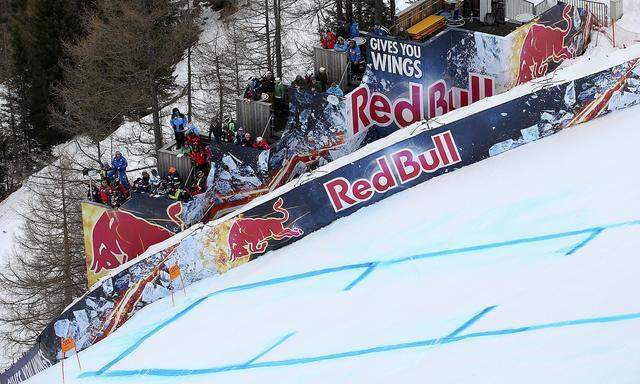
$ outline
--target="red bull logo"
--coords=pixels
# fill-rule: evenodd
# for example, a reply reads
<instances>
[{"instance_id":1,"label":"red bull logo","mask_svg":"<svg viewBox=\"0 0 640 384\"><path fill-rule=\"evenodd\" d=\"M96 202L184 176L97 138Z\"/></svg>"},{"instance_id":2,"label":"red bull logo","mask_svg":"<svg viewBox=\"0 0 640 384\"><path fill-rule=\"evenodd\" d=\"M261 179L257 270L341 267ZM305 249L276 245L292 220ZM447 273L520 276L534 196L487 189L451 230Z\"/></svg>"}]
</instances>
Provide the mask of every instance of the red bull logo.
<instances>
[{"instance_id":1,"label":"red bull logo","mask_svg":"<svg viewBox=\"0 0 640 384\"><path fill-rule=\"evenodd\" d=\"M149 246L165 240L174 234L172 232L158 225L153 224L132 214L125 211L115 211L105 210L94 224L91 237L93 254L90 269L96 274L104 270L111 270L142 254Z\"/></svg>"},{"instance_id":2,"label":"red bull logo","mask_svg":"<svg viewBox=\"0 0 640 384\"><path fill-rule=\"evenodd\" d=\"M231 252L231 259L232 261L242 257L265 253L270 240L280 240L291 238L299 237L304 234L303 230L298 228L289 228L284 225L289 218L289 211L281 207L284 199L280 198L273 203L273 211L280 213L280 217L258 218L240 218L235 220L230 229L228 236L228 242Z\"/></svg>"},{"instance_id":3,"label":"red bull logo","mask_svg":"<svg viewBox=\"0 0 640 384\"><path fill-rule=\"evenodd\" d=\"M351 182L343 177L338 177L324 183L324 188L336 213L372 199L377 194L381 194L393 189L418 178L423 174L430 174L442 169L461 162L461 157L451 131L447 131L431 137L433 147L424 152L416 154L411 148L405 148L395 151L387 156L382 156L376 159L377 169L369 178L363 177Z\"/></svg>"},{"instance_id":4,"label":"red bull logo","mask_svg":"<svg viewBox=\"0 0 640 384\"><path fill-rule=\"evenodd\" d=\"M523 43L520 58L518 85L527 82L534 78L544 76L549 69L549 65L553 63L558 64L564 60L574 57L574 53L570 48L566 46L564 41L573 27L573 21L570 14L573 8L572 6L566 5L563 11L563 18L566 23L566 28L560 28L553 26L549 26L537 23L532 24Z\"/></svg>"}]
</instances>

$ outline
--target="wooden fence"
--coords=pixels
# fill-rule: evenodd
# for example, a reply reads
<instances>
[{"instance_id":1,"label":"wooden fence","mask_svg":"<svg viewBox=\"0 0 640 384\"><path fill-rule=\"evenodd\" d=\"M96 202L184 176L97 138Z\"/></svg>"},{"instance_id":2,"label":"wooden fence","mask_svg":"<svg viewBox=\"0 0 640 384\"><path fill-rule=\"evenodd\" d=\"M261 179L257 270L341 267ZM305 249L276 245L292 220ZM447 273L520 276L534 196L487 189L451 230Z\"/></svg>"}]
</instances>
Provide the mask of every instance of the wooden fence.
<instances>
[{"instance_id":1,"label":"wooden fence","mask_svg":"<svg viewBox=\"0 0 640 384\"><path fill-rule=\"evenodd\" d=\"M437 14L445 9L445 0L423 0L414 4L400 12L396 16L396 21L392 28L394 33L403 29L407 29L431 15Z\"/></svg>"},{"instance_id":2,"label":"wooden fence","mask_svg":"<svg viewBox=\"0 0 640 384\"><path fill-rule=\"evenodd\" d=\"M168 173L168 169L171 167L175 167L182 180L186 182L191 170L192 164L189 156L176 157L179 153L175 147L175 143L164 145L157 153L157 164L159 175L162 177L166 177Z\"/></svg>"},{"instance_id":3,"label":"wooden fence","mask_svg":"<svg viewBox=\"0 0 640 384\"><path fill-rule=\"evenodd\" d=\"M348 61L346 52L340 52L333 50L324 49L320 47L314 47L314 73L318 73L321 67L325 68L328 76L329 84L333 82L340 85L343 91L348 81Z\"/></svg>"},{"instance_id":4,"label":"wooden fence","mask_svg":"<svg viewBox=\"0 0 640 384\"><path fill-rule=\"evenodd\" d=\"M271 103L260 101L247 101L241 97L236 100L236 127L242 127L244 131L252 134L253 138L260 136L267 138L271 136Z\"/></svg>"},{"instance_id":5,"label":"wooden fence","mask_svg":"<svg viewBox=\"0 0 640 384\"><path fill-rule=\"evenodd\" d=\"M521 14L529 14L537 16L544 12L550 8L558 2L555 0L545 0L536 4L531 0L507 0L505 6L505 15L507 19L513 20L517 20L517 16Z\"/></svg>"}]
</instances>

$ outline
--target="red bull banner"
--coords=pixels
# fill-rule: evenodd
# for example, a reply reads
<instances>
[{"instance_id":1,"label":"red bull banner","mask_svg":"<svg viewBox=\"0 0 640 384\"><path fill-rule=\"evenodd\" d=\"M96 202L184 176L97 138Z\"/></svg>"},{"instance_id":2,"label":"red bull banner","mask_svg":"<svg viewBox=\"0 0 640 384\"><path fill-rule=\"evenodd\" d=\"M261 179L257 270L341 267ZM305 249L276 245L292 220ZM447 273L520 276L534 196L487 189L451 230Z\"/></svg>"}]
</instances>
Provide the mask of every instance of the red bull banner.
<instances>
[{"instance_id":1,"label":"red bull banner","mask_svg":"<svg viewBox=\"0 0 640 384\"><path fill-rule=\"evenodd\" d=\"M181 230L181 223L182 203L135 193L128 202L118 209L113 209L101 204L89 202L82 202L83 224L86 256L88 285L91 286L115 269L132 260L147 250L150 246L165 240Z\"/></svg>"},{"instance_id":2,"label":"red bull banner","mask_svg":"<svg viewBox=\"0 0 640 384\"><path fill-rule=\"evenodd\" d=\"M505 37L453 28L447 30L424 44L387 37L370 36L367 40L367 69L361 86L346 96L348 133L353 134L372 128L374 137L383 137L400 128L408 126L418 121L432 119L541 76L553 71L565 60L579 56L585 50L591 27L591 14L587 11L560 2L529 23L520 27Z\"/></svg>"}]
</instances>

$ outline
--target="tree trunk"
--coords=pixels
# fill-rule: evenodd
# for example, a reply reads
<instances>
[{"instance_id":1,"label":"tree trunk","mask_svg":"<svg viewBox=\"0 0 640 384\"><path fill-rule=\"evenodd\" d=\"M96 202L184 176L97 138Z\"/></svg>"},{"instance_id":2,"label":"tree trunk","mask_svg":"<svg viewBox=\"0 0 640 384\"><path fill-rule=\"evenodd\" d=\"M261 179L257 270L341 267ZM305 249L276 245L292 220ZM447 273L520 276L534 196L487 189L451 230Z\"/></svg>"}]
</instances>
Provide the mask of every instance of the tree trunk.
<instances>
[{"instance_id":1,"label":"tree trunk","mask_svg":"<svg viewBox=\"0 0 640 384\"><path fill-rule=\"evenodd\" d=\"M375 15L375 23L380 24L382 23L384 15L383 14L383 6L382 1L384 0L373 0L375 1L374 5Z\"/></svg>"},{"instance_id":2,"label":"tree trunk","mask_svg":"<svg viewBox=\"0 0 640 384\"><path fill-rule=\"evenodd\" d=\"M282 39L281 32L282 34L281 19L281 5L280 0L274 0L274 9L275 31L275 50L276 72L276 76L282 79Z\"/></svg>"},{"instance_id":3,"label":"tree trunk","mask_svg":"<svg viewBox=\"0 0 640 384\"><path fill-rule=\"evenodd\" d=\"M395 0L390 0L390 20L389 29L391 30L393 27L395 23L396 4Z\"/></svg>"},{"instance_id":4,"label":"tree trunk","mask_svg":"<svg viewBox=\"0 0 640 384\"><path fill-rule=\"evenodd\" d=\"M270 30L269 11L269 0L265 0L264 7L265 5L265 36L266 44L267 66L267 71L273 71L272 57L271 50Z\"/></svg>"},{"instance_id":5,"label":"tree trunk","mask_svg":"<svg viewBox=\"0 0 640 384\"><path fill-rule=\"evenodd\" d=\"M218 120L221 125L223 119L224 97L222 77L220 71L220 60L218 55L216 53L215 60L215 72L218 83L218 99L219 103ZM217 131L215 135L219 134Z\"/></svg>"},{"instance_id":6,"label":"tree trunk","mask_svg":"<svg viewBox=\"0 0 640 384\"><path fill-rule=\"evenodd\" d=\"M63 287L64 295L64 305L66 306L72 302L73 298L73 293L71 289L71 283L73 279L71 275L71 269L72 259L69 234L67 201L65 179L65 172L64 168L67 167L63 161L60 168L61 182L61 194L62 212L63 248L64 255L63 270L63 276L64 283Z\"/></svg>"},{"instance_id":7,"label":"tree trunk","mask_svg":"<svg viewBox=\"0 0 640 384\"><path fill-rule=\"evenodd\" d=\"M192 80L191 59L191 47L188 48L187 63L187 68L188 72L187 74L188 78L187 85L187 96L188 110L187 112L188 116L188 120L191 121L192 113L192 83L191 78Z\"/></svg>"},{"instance_id":8,"label":"tree trunk","mask_svg":"<svg viewBox=\"0 0 640 384\"><path fill-rule=\"evenodd\" d=\"M158 97L157 88L155 82L151 81L150 89L151 95L152 110L153 120L153 128L155 145L156 151L160 149L163 145L163 141L162 128L160 124L160 109Z\"/></svg>"},{"instance_id":9,"label":"tree trunk","mask_svg":"<svg viewBox=\"0 0 640 384\"><path fill-rule=\"evenodd\" d=\"M336 15L338 19L344 18L343 17L343 0L336 0Z\"/></svg>"},{"instance_id":10,"label":"tree trunk","mask_svg":"<svg viewBox=\"0 0 640 384\"><path fill-rule=\"evenodd\" d=\"M352 19L353 17L353 1L351 0L345 0L345 4L346 10L345 9L346 14L346 17L348 21Z\"/></svg>"}]
</instances>

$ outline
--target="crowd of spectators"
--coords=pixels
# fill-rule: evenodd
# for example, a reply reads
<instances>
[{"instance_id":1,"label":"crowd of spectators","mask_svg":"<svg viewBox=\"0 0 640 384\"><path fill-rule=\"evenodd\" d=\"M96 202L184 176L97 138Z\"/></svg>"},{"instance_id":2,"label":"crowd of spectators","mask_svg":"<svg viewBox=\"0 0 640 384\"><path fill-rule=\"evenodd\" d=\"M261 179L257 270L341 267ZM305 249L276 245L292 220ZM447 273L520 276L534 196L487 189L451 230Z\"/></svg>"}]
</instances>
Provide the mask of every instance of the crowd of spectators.
<instances>
[{"instance_id":1,"label":"crowd of spectators","mask_svg":"<svg viewBox=\"0 0 640 384\"><path fill-rule=\"evenodd\" d=\"M245 132L243 127L237 126L236 123L231 116L227 116L224 123L218 126L218 122L213 123L218 127L210 129L210 135L216 142L231 143L245 147L250 148L266 150L270 148L268 143L263 137L259 136L254 139L250 132ZM217 136L211 132L215 130L219 132Z\"/></svg>"}]
</instances>

